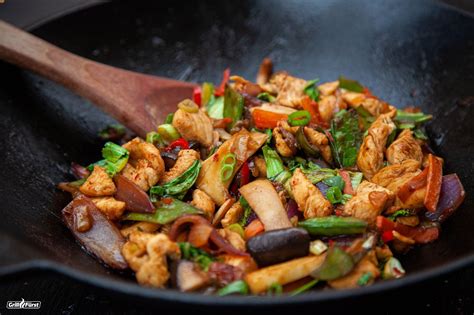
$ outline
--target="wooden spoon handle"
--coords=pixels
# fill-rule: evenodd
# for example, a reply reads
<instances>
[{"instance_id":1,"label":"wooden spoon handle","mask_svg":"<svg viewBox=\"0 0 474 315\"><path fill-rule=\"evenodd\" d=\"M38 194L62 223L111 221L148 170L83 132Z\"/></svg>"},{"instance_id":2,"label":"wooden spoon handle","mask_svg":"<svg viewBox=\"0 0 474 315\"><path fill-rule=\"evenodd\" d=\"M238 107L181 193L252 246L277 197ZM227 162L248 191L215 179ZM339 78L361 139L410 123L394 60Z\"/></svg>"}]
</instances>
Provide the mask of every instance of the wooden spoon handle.
<instances>
[{"instance_id":1,"label":"wooden spoon handle","mask_svg":"<svg viewBox=\"0 0 474 315\"><path fill-rule=\"evenodd\" d=\"M0 59L35 72L64 86L76 93L90 100L96 105L141 136L156 128L157 123L165 113L171 111L169 104L176 105L176 101L181 100L184 92L189 96L195 84L151 76L120 69L95 62L68 52L0 20Z\"/></svg>"}]
</instances>

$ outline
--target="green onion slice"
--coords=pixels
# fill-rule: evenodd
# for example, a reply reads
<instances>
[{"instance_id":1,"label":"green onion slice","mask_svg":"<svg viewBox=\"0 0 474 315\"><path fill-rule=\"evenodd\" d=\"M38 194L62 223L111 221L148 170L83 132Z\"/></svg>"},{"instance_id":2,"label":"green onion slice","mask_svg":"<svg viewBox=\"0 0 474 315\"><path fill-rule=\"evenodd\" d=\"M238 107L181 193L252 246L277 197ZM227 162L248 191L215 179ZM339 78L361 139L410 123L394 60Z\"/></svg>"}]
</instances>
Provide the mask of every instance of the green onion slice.
<instances>
[{"instance_id":1,"label":"green onion slice","mask_svg":"<svg viewBox=\"0 0 474 315\"><path fill-rule=\"evenodd\" d=\"M292 126L304 126L308 124L310 122L311 116L309 112L305 110L301 110L293 113L288 116L288 123Z\"/></svg>"}]
</instances>

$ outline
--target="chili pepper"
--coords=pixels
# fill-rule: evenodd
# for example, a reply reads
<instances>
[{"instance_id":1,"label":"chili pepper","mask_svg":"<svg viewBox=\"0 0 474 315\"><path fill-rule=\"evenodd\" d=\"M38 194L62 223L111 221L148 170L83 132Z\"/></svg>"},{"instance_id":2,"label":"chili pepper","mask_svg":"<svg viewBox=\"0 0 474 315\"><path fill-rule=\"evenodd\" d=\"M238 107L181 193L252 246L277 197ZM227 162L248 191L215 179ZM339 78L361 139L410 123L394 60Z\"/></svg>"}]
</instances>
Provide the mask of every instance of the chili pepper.
<instances>
[{"instance_id":1,"label":"chili pepper","mask_svg":"<svg viewBox=\"0 0 474 315\"><path fill-rule=\"evenodd\" d=\"M165 149L165 151L171 151L176 148L179 147L182 149L189 149L189 144L184 138L180 138L170 143Z\"/></svg>"},{"instance_id":2,"label":"chili pepper","mask_svg":"<svg viewBox=\"0 0 474 315\"><path fill-rule=\"evenodd\" d=\"M301 110L293 113L288 116L288 123L292 126L304 126L308 124L310 122L311 116L309 112L305 110Z\"/></svg>"},{"instance_id":3,"label":"chili pepper","mask_svg":"<svg viewBox=\"0 0 474 315\"><path fill-rule=\"evenodd\" d=\"M366 230L368 225L366 221L350 217L327 216L329 217L321 217L308 219L302 222L298 223L298 226L303 228L307 230L310 234L315 235L319 235L330 236L339 235L358 234L362 233Z\"/></svg>"},{"instance_id":4,"label":"chili pepper","mask_svg":"<svg viewBox=\"0 0 474 315\"><path fill-rule=\"evenodd\" d=\"M228 68L224 70L223 74L223 78L218 88L215 89L214 94L216 96L223 96L225 91L225 87L230 77L230 69Z\"/></svg>"},{"instance_id":5,"label":"chili pepper","mask_svg":"<svg viewBox=\"0 0 474 315\"><path fill-rule=\"evenodd\" d=\"M201 87L197 87L193 89L193 101L199 106L201 106Z\"/></svg>"},{"instance_id":6,"label":"chili pepper","mask_svg":"<svg viewBox=\"0 0 474 315\"><path fill-rule=\"evenodd\" d=\"M382 236L382 240L386 243L392 241L394 237L393 234L393 230L388 230L383 232L381 238Z\"/></svg>"}]
</instances>

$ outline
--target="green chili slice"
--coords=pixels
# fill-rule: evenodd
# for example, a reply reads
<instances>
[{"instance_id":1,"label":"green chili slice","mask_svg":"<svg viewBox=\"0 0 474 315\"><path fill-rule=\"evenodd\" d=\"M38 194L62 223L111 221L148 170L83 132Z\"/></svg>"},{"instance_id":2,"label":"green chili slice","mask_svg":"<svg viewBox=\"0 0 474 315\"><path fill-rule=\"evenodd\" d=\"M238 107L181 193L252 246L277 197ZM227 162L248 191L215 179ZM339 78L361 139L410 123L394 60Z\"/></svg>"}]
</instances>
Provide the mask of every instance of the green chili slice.
<instances>
[{"instance_id":1,"label":"green chili slice","mask_svg":"<svg viewBox=\"0 0 474 315\"><path fill-rule=\"evenodd\" d=\"M309 112L305 110L301 110L293 113L288 116L288 123L292 126L304 126L308 124L310 122L311 116Z\"/></svg>"}]
</instances>

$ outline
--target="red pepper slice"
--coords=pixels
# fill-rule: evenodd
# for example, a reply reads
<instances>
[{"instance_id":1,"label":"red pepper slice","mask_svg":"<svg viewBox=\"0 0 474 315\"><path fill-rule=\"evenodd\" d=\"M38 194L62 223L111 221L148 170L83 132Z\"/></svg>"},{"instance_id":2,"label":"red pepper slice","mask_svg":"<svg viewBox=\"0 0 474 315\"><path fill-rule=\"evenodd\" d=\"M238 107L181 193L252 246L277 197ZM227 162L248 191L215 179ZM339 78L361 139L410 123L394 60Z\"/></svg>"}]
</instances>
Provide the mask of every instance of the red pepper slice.
<instances>
[{"instance_id":1,"label":"red pepper slice","mask_svg":"<svg viewBox=\"0 0 474 315\"><path fill-rule=\"evenodd\" d=\"M189 144L184 138L180 138L170 143L165 149L165 151L171 151L175 148L179 147L182 149L189 149Z\"/></svg>"},{"instance_id":2,"label":"red pepper slice","mask_svg":"<svg viewBox=\"0 0 474 315\"><path fill-rule=\"evenodd\" d=\"M317 102L313 100L309 97L304 97L301 103L301 104L304 110L308 111L310 113L311 119L311 123L313 123L325 128L329 127L327 122L323 120L320 114L319 110L319 106Z\"/></svg>"},{"instance_id":3,"label":"red pepper slice","mask_svg":"<svg viewBox=\"0 0 474 315\"><path fill-rule=\"evenodd\" d=\"M242 166L240 171L241 175L240 180L240 186L243 186L249 183L250 181L250 170L249 166L248 161L245 161Z\"/></svg>"},{"instance_id":4,"label":"red pepper slice","mask_svg":"<svg viewBox=\"0 0 474 315\"><path fill-rule=\"evenodd\" d=\"M201 87L197 87L193 89L193 100L200 108L201 106Z\"/></svg>"},{"instance_id":5,"label":"red pepper slice","mask_svg":"<svg viewBox=\"0 0 474 315\"><path fill-rule=\"evenodd\" d=\"M216 96L220 96L224 95L225 87L230 77L230 69L228 68L224 70L223 74L223 78L221 82L221 83L217 89L215 89L214 94Z\"/></svg>"},{"instance_id":6,"label":"red pepper slice","mask_svg":"<svg viewBox=\"0 0 474 315\"><path fill-rule=\"evenodd\" d=\"M392 241L394 237L393 234L393 230L388 230L390 231L384 231L382 234L382 240L386 243Z\"/></svg>"},{"instance_id":7,"label":"red pepper slice","mask_svg":"<svg viewBox=\"0 0 474 315\"><path fill-rule=\"evenodd\" d=\"M442 163L440 159L430 153L428 159L429 163L427 177L427 185L426 192L424 200L424 205L428 211L434 212L438 203L441 189L442 179Z\"/></svg>"}]
</instances>

